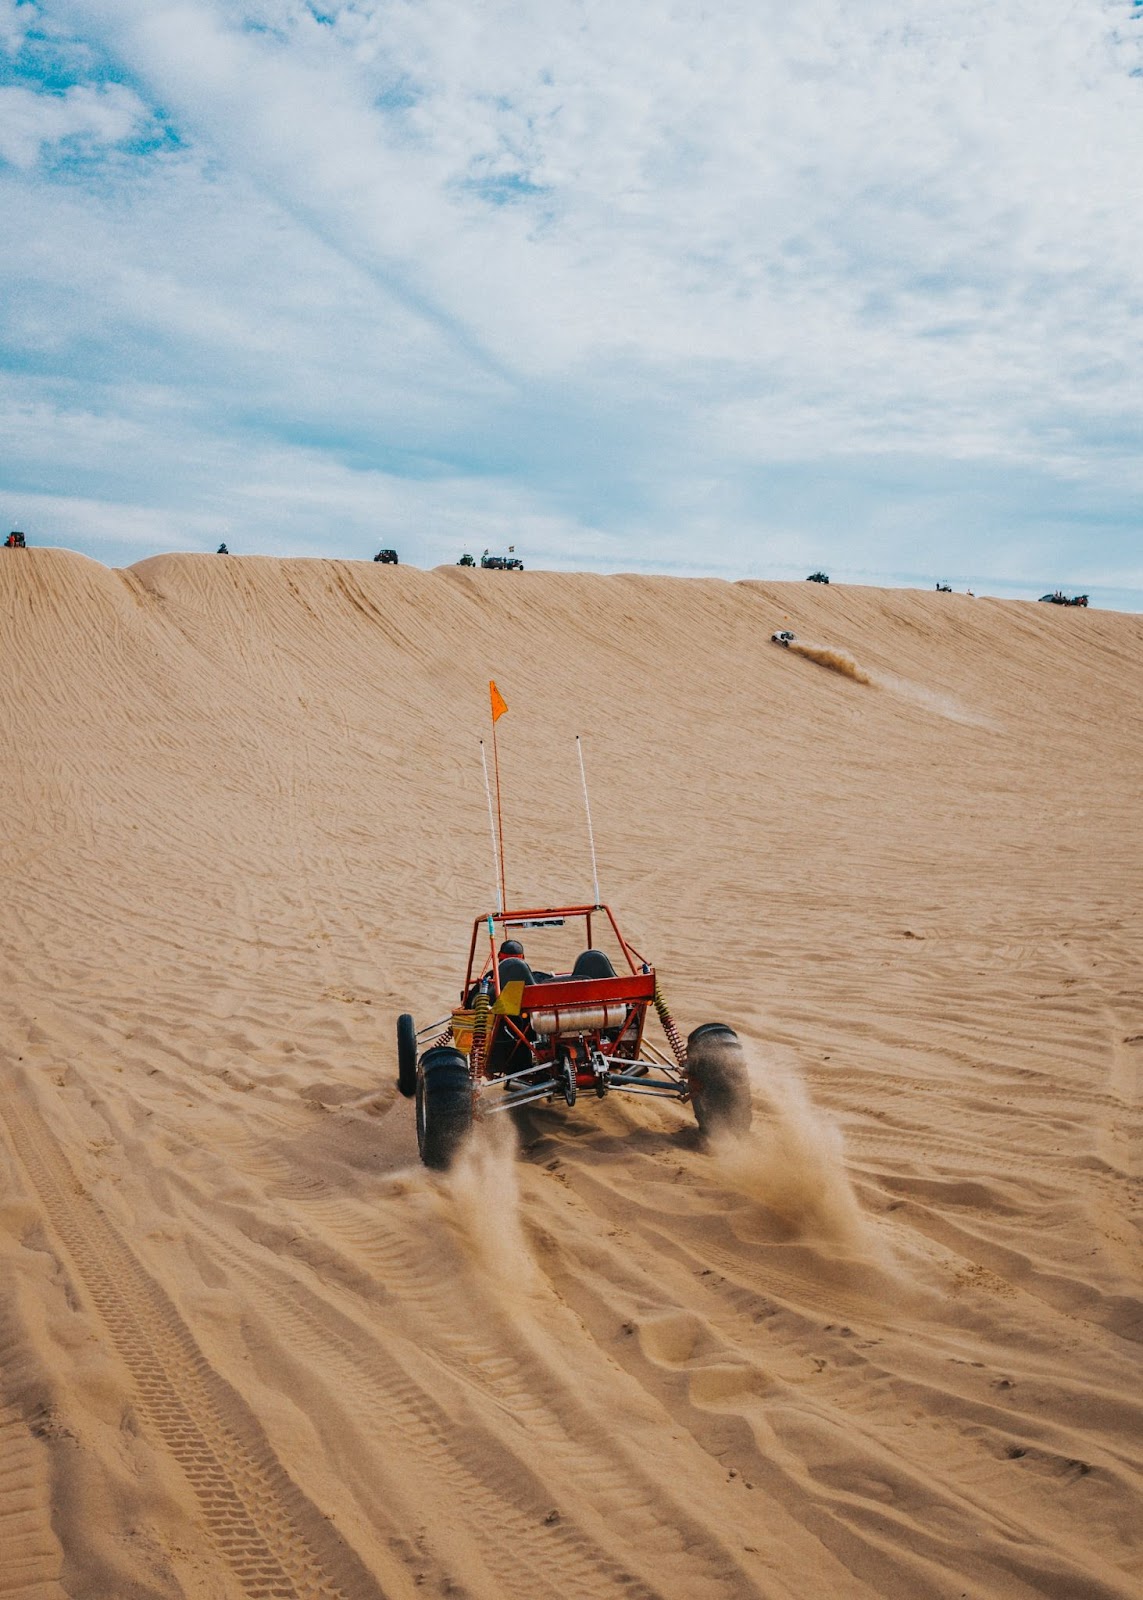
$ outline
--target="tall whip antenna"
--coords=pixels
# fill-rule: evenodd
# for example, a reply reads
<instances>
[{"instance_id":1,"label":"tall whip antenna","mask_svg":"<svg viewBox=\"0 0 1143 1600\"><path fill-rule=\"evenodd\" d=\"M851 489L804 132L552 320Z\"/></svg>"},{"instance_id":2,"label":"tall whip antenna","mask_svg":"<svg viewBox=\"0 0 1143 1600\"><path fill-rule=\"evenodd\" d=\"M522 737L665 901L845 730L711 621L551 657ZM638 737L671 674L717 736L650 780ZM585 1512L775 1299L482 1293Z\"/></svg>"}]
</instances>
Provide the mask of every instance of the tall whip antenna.
<instances>
[{"instance_id":1,"label":"tall whip antenna","mask_svg":"<svg viewBox=\"0 0 1143 1600\"><path fill-rule=\"evenodd\" d=\"M495 823L493 811L492 795L487 766L486 754L483 740L480 740L480 747L485 789L488 808L494 869L497 893L497 911L503 913L504 904L499 871Z\"/></svg>"},{"instance_id":2,"label":"tall whip antenna","mask_svg":"<svg viewBox=\"0 0 1143 1600\"><path fill-rule=\"evenodd\" d=\"M584 762L580 737L576 735L576 743L580 769L592 862L592 866L595 906L601 905L598 877L596 852Z\"/></svg>"},{"instance_id":3,"label":"tall whip antenna","mask_svg":"<svg viewBox=\"0 0 1143 1600\"><path fill-rule=\"evenodd\" d=\"M499 846L499 882L500 910L503 911L506 903L503 830L496 724L501 715L505 714L508 708L494 680L490 680L489 686L492 726L496 799L496 812Z\"/></svg>"}]
</instances>

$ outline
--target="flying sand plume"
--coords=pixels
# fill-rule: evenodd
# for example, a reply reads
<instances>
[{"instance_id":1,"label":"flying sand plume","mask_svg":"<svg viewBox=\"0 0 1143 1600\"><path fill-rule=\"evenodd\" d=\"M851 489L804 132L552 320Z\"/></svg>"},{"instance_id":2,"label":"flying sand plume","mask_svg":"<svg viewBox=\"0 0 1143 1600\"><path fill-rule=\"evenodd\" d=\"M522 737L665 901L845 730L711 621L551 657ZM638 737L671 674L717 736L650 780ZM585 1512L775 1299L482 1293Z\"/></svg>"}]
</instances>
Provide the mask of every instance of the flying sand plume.
<instances>
[{"instance_id":1,"label":"flying sand plume","mask_svg":"<svg viewBox=\"0 0 1143 1600\"><path fill-rule=\"evenodd\" d=\"M764 1068L747 1048L746 1055L756 1103L755 1123L748 1137L716 1141L711 1156L729 1185L766 1209L792 1237L819 1240L853 1255L877 1258L885 1254L854 1191L845 1166L841 1132L835 1124L814 1107L797 1069L768 1059ZM757 1101L764 1101L764 1115L758 1116Z\"/></svg>"},{"instance_id":2,"label":"flying sand plume","mask_svg":"<svg viewBox=\"0 0 1143 1600\"><path fill-rule=\"evenodd\" d=\"M887 690L945 719L971 726L995 729L996 725L991 719L962 706L953 697L910 682L894 674L875 673L863 667L845 651L833 647L795 640L788 643L789 650L860 684Z\"/></svg>"},{"instance_id":3,"label":"flying sand plume","mask_svg":"<svg viewBox=\"0 0 1143 1600\"><path fill-rule=\"evenodd\" d=\"M525 1236L521 1215L515 1130L505 1118L491 1118L479 1124L453 1168L438 1185L443 1214L472 1265L486 1284L495 1288L500 1298L528 1295L537 1285L535 1262Z\"/></svg>"},{"instance_id":4,"label":"flying sand plume","mask_svg":"<svg viewBox=\"0 0 1143 1600\"><path fill-rule=\"evenodd\" d=\"M798 654L859 683L872 686L874 682L872 676L844 651L831 647L797 641L792 641L788 648L793 652Z\"/></svg>"}]
</instances>

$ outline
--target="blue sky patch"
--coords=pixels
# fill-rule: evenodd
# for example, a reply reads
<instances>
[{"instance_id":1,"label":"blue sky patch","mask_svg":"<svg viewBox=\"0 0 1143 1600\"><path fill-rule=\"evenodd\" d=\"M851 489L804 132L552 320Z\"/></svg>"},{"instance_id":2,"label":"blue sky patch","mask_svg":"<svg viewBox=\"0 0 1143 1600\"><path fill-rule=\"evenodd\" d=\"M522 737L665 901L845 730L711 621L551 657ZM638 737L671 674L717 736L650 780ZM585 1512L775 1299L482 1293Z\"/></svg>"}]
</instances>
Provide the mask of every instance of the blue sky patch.
<instances>
[{"instance_id":1,"label":"blue sky patch","mask_svg":"<svg viewBox=\"0 0 1143 1600\"><path fill-rule=\"evenodd\" d=\"M303 0L85 2L0 3L0 211L20 248L0 255L0 518L100 555L121 506L143 542L151 522L214 545L219 515L242 550L323 554L385 541L416 565L455 559L460 549L516 542L528 564L786 577L822 564L840 574L993 577L1036 593L1073 580L1123 593L1143 590L1137 509L1143 500L1143 278L1135 166L1107 155L1138 146L1141 0L1087 7L1065 0L998 8L988 0L868 0L859 8L812 0L761 23L758 8L724 8L716 29L700 10L639 0L608 10L557 0L537 11Z\"/></svg>"},{"instance_id":2,"label":"blue sky patch","mask_svg":"<svg viewBox=\"0 0 1143 1600\"><path fill-rule=\"evenodd\" d=\"M523 173L504 173L464 180L460 187L490 204L498 206L513 204L547 192L544 186L533 183Z\"/></svg>"}]
</instances>

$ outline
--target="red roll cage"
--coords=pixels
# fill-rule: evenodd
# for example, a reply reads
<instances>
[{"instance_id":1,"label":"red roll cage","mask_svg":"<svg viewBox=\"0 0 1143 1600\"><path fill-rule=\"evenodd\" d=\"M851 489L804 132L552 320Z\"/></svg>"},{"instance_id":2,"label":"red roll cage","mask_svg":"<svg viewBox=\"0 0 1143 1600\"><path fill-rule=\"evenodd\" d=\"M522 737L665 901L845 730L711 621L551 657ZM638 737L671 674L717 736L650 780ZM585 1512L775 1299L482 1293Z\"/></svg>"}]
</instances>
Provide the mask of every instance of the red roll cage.
<instances>
[{"instance_id":1,"label":"red roll cage","mask_svg":"<svg viewBox=\"0 0 1143 1600\"><path fill-rule=\"evenodd\" d=\"M560 926L571 920L582 918L585 924L586 949L593 946L592 919L601 913L606 918L633 978L653 974L653 968L624 937L608 905L596 904L503 911L483 914L474 920L462 999L469 993L474 983L490 975L494 997L500 997L499 963L497 957L497 938L511 937L511 930ZM487 934L488 952L478 972L476 968L477 952L482 930ZM613 979L599 979L592 982L624 985L623 998L628 987L624 976ZM544 984L545 997L556 1000L555 984ZM643 985L638 985L641 998Z\"/></svg>"}]
</instances>

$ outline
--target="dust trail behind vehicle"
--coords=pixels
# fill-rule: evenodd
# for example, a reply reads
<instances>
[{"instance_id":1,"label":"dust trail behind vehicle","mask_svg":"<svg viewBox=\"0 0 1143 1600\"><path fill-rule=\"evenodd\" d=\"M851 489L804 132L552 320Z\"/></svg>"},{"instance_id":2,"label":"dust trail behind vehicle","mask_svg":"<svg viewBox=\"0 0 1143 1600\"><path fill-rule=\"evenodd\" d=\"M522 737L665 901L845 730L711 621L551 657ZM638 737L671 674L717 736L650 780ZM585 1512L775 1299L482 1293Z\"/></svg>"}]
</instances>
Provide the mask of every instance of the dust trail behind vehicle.
<instances>
[{"instance_id":1,"label":"dust trail behind vehicle","mask_svg":"<svg viewBox=\"0 0 1143 1600\"><path fill-rule=\"evenodd\" d=\"M518 1143L514 1126L506 1115L479 1120L456 1163L436 1188L444 1216L474 1268L493 1284L501 1300L505 1295L526 1297L537 1284L535 1262L522 1227L518 1170Z\"/></svg>"},{"instance_id":2,"label":"dust trail behind vehicle","mask_svg":"<svg viewBox=\"0 0 1143 1600\"><path fill-rule=\"evenodd\" d=\"M788 645L789 650L861 684L872 685L875 680L851 655L837 648L814 643L795 640Z\"/></svg>"},{"instance_id":3,"label":"dust trail behind vehicle","mask_svg":"<svg viewBox=\"0 0 1143 1600\"><path fill-rule=\"evenodd\" d=\"M876 686L881 687L944 719L967 726L997 730L1001 725L996 720L959 702L955 697L939 690L935 690L896 675L897 674L874 674L872 680Z\"/></svg>"},{"instance_id":4,"label":"dust trail behind vehicle","mask_svg":"<svg viewBox=\"0 0 1143 1600\"><path fill-rule=\"evenodd\" d=\"M795 640L788 645L789 650L806 658L857 683L886 690L948 720L971 726L994 728L998 725L991 719L963 706L951 695L912 682L896 674L879 672L864 666L846 651L836 647Z\"/></svg>"},{"instance_id":5,"label":"dust trail behind vehicle","mask_svg":"<svg viewBox=\"0 0 1143 1600\"><path fill-rule=\"evenodd\" d=\"M753 1125L747 1137L714 1140L712 1158L727 1185L765 1208L793 1237L819 1240L851 1254L889 1259L855 1193L846 1169L841 1129L812 1102L795 1063L768 1052L765 1060L758 1049L743 1041L755 1104Z\"/></svg>"}]
</instances>

